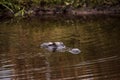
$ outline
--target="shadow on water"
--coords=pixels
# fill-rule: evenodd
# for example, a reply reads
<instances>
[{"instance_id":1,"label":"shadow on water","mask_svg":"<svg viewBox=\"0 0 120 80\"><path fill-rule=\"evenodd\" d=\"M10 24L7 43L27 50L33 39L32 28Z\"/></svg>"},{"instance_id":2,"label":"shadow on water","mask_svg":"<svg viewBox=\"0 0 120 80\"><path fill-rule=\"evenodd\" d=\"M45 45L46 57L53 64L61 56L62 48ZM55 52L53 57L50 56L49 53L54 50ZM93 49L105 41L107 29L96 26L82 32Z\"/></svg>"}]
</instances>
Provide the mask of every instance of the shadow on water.
<instances>
[{"instance_id":1,"label":"shadow on water","mask_svg":"<svg viewBox=\"0 0 120 80\"><path fill-rule=\"evenodd\" d=\"M6 23L0 23L0 76L0 80L119 80L120 78L120 69L119 71L120 63L120 36L119 38L120 31L119 24L120 26L119 20L119 16L104 16L90 17L84 16L84 18L69 19L67 18L63 20L63 19L57 20L59 19L47 19L49 20L41 19L35 19L16 21L10 21ZM58 52L49 52L40 48L40 44L44 43L45 42L55 42L58 41L64 42L64 44L68 46L73 48L75 47L80 49L82 53L74 55L67 52L62 53Z\"/></svg>"}]
</instances>

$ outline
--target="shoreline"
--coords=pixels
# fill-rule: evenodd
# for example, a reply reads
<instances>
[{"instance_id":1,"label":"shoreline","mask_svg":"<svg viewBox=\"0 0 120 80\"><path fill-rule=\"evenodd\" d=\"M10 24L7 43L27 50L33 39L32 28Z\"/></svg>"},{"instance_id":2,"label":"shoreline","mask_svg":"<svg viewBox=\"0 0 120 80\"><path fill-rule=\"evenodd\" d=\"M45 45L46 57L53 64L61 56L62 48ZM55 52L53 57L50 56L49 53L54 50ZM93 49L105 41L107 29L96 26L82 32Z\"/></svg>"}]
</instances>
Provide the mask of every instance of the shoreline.
<instances>
[{"instance_id":1,"label":"shoreline","mask_svg":"<svg viewBox=\"0 0 120 80\"><path fill-rule=\"evenodd\" d=\"M46 15L48 17L52 17L50 18L55 17L63 17L61 16L68 17L83 16L98 15L120 15L120 10L115 10L117 9L113 10L99 10L91 9L83 10L85 9L81 10L81 9L67 10L66 13L60 11L55 13L54 10L55 9L46 9L44 10L38 9L38 11L34 10L29 10L25 12L24 16L20 15L16 17L20 17L22 18L33 17L39 17L44 18L45 17L46 19ZM0 16L1 21L2 20L7 19L15 18L14 14L10 12L6 12L5 14L1 15Z\"/></svg>"}]
</instances>

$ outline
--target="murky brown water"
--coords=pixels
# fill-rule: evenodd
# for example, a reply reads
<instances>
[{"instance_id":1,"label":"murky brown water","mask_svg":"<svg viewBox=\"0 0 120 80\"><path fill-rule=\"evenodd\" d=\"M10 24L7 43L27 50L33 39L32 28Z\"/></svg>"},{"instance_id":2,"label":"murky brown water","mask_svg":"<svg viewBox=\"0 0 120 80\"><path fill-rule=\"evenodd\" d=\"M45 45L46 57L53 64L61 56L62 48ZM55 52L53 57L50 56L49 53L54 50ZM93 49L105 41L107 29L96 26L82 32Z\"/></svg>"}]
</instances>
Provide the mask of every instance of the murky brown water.
<instances>
[{"instance_id":1,"label":"murky brown water","mask_svg":"<svg viewBox=\"0 0 120 80\"><path fill-rule=\"evenodd\" d=\"M52 19L46 20L42 19L38 19L24 20L16 21L12 20L4 23L0 23L0 80L120 80L120 24L119 19L120 21L120 16L114 17L107 17L103 16L101 17L96 17L90 18L92 17L87 17L76 19L68 19L64 20ZM64 44L70 47L75 47L79 48L82 52L80 54L74 55L76 54L71 54L67 52L63 53L56 53L58 52L53 53L40 49L40 44L44 42L48 42L51 41L60 41L64 42Z\"/></svg>"}]
</instances>

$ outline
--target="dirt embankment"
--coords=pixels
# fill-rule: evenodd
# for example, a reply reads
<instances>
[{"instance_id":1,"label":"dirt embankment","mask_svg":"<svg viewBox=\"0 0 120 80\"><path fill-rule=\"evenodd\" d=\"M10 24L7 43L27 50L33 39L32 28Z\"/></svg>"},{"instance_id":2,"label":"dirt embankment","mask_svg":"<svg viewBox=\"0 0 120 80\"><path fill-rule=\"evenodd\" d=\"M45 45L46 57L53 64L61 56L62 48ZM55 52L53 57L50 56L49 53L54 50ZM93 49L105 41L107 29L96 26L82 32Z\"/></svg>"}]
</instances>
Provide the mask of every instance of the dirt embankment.
<instances>
[{"instance_id":1,"label":"dirt embankment","mask_svg":"<svg viewBox=\"0 0 120 80\"><path fill-rule=\"evenodd\" d=\"M70 6L66 7L67 6L63 7L65 6L61 7L63 6L53 8L49 8L45 9L46 8L39 8L41 7L37 8L34 8L30 10L27 11L26 14L32 16L37 16L52 15L77 15L75 16L80 15L90 15L105 14L109 14L107 15L112 14L116 14L114 15L119 14L120 14L120 5L117 5L113 7L104 6L100 7L93 8L95 9L91 8L86 8L88 7L82 8L74 8Z\"/></svg>"},{"instance_id":2,"label":"dirt embankment","mask_svg":"<svg viewBox=\"0 0 120 80\"><path fill-rule=\"evenodd\" d=\"M107 14L107 15L111 14L116 15L118 14L119 16L120 12L120 5L118 5L114 7L106 7L108 8L104 7L106 8L102 7L93 9L87 8L77 8L77 9L70 7L63 7L49 8L45 9L47 8L43 8L37 7L38 8L35 7L31 9L25 11L24 15L21 15L21 13L17 14L21 16L18 17L31 17L38 16L43 17L47 15L48 16L56 16L57 14L57 16L61 15L74 16L72 15L76 16L89 15ZM1 15L0 14L0 19L11 18L16 17L13 15L15 14L9 11L7 12L6 12Z\"/></svg>"}]
</instances>

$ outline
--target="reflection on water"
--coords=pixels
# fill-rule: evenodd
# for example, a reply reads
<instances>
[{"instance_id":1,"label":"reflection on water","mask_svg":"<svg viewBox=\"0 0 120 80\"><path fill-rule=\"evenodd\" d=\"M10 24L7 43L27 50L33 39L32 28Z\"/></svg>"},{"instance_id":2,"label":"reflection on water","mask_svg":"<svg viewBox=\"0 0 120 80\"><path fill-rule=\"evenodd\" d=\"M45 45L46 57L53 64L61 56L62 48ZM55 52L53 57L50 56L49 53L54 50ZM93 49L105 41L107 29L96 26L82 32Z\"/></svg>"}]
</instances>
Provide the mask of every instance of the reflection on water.
<instances>
[{"instance_id":1,"label":"reflection on water","mask_svg":"<svg viewBox=\"0 0 120 80\"><path fill-rule=\"evenodd\" d=\"M120 31L119 24L120 26L119 20L119 16L115 17L112 16L108 17L105 16L101 17L87 17L76 19L70 19L60 20L54 19L50 20L36 19L26 20L22 20L18 22L12 21L10 21L6 23L0 23L0 76L0 80L119 80L120 78L120 69L119 71L120 63L120 36L119 38ZM61 52L54 52L54 53L46 51L42 49L41 49L39 45L45 42L54 42L57 41L62 42L69 47L81 49L81 53L76 55L72 54L70 54L67 52L59 53Z\"/></svg>"}]
</instances>

